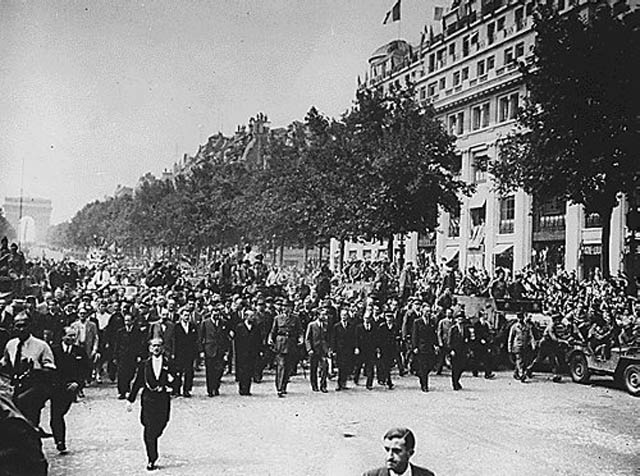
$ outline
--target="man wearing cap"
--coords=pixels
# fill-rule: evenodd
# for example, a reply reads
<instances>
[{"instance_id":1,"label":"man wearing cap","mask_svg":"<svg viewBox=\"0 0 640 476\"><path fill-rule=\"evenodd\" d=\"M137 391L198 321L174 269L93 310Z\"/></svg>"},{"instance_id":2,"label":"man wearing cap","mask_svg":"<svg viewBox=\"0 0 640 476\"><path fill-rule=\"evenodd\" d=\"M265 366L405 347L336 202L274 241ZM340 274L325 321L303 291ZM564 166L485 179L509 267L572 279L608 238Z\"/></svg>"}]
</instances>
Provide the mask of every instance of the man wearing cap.
<instances>
[{"instance_id":1,"label":"man wearing cap","mask_svg":"<svg viewBox=\"0 0 640 476\"><path fill-rule=\"evenodd\" d=\"M149 352L150 356L138 365L135 378L128 398L127 411L131 411L132 405L139 391L142 390L140 419L144 429L143 436L148 459L147 470L155 470L158 457L158 440L166 427L170 417L170 395L175 378L175 374L172 362L164 355L162 338L156 337L149 340Z\"/></svg>"},{"instance_id":2,"label":"man wearing cap","mask_svg":"<svg viewBox=\"0 0 640 476\"><path fill-rule=\"evenodd\" d=\"M521 312L517 314L517 321L511 327L508 338L508 352L513 356L515 367L513 376L515 380L519 380L524 383L526 380L526 372L525 367L526 357L526 353L531 346L533 341L533 337L529 328L525 321L525 314Z\"/></svg>"},{"instance_id":3,"label":"man wearing cap","mask_svg":"<svg viewBox=\"0 0 640 476\"><path fill-rule=\"evenodd\" d=\"M293 362L295 358L296 347L301 334L298 321L295 315L291 311L289 301L283 298L279 298L276 302L276 313L268 339L269 346L272 346L276 355L276 388L278 397L283 397L287 392L287 386Z\"/></svg>"}]
</instances>

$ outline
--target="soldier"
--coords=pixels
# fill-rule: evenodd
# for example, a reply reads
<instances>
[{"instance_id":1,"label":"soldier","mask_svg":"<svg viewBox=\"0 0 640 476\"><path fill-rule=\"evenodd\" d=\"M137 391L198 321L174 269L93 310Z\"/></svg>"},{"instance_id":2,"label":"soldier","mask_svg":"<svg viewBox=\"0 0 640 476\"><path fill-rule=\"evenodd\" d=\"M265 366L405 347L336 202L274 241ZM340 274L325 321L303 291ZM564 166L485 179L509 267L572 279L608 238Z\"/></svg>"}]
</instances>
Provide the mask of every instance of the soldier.
<instances>
[{"instance_id":1,"label":"soldier","mask_svg":"<svg viewBox=\"0 0 640 476\"><path fill-rule=\"evenodd\" d=\"M552 380L557 383L561 381L560 368L562 364L563 354L562 347L569 344L568 338L569 338L567 326L562 321L562 316L557 313L552 316L552 321L545 330L539 348L537 355L526 370L528 378L532 376L532 371L535 365L544 360L548 355L552 365L552 371L554 375Z\"/></svg>"},{"instance_id":2,"label":"soldier","mask_svg":"<svg viewBox=\"0 0 640 476\"><path fill-rule=\"evenodd\" d=\"M491 349L492 339L492 333L491 328L487 320L485 312L481 310L479 313L479 319L474 325L475 335L476 339L475 346L475 355L478 363L482 365L485 379L491 379L495 377L495 375L492 371L493 366Z\"/></svg>"},{"instance_id":3,"label":"soldier","mask_svg":"<svg viewBox=\"0 0 640 476\"><path fill-rule=\"evenodd\" d=\"M526 369L525 371L527 349L532 346L533 338L530 329L526 323L524 313L517 313L517 322L513 324L510 330L508 340L508 351L514 358L515 367L513 377L518 380L524 383L526 380Z\"/></svg>"},{"instance_id":4,"label":"soldier","mask_svg":"<svg viewBox=\"0 0 640 476\"><path fill-rule=\"evenodd\" d=\"M276 388L278 397L284 397L287 392L287 386L291 369L292 363L295 357L296 348L300 334L299 325L295 315L291 311L289 302L283 298L279 298L276 302L276 313L268 339L269 345L273 346L276 357Z\"/></svg>"}]
</instances>

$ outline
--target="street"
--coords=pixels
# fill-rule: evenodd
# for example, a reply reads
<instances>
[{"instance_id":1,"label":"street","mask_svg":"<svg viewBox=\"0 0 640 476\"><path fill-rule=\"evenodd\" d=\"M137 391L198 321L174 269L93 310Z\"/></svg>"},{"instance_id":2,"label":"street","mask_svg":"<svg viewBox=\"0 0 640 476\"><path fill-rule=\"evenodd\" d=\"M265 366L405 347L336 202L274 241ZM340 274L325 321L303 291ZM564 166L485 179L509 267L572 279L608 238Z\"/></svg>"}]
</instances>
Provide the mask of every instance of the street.
<instances>
[{"instance_id":1,"label":"street","mask_svg":"<svg viewBox=\"0 0 640 476\"><path fill-rule=\"evenodd\" d=\"M276 398L272 374L252 388L253 397L240 397L232 376L225 376L220 398L206 398L202 373L198 373L193 399L173 399L171 420L160 442L159 475L360 475L363 471L385 464L381 436L391 426L407 426L415 432L417 443L413 463L429 468L438 475L636 475L640 473L640 401L606 380L596 380L593 385L579 386L566 377L561 384L552 384L549 374L539 374L527 385L513 380L510 372L501 372L491 381L465 373L462 379L463 391L451 391L449 376L432 377L430 394L420 393L416 377L395 377L396 388L392 391L379 386L369 392L362 386L338 393L331 382L329 394L311 393L307 380L301 375L293 377L288 396L282 399ZM52 440L43 440L52 475L124 475L147 474L139 414L139 398L130 414L125 411L125 402L117 400L114 386L104 385L86 389L86 398L73 406L68 417L68 455L58 456ZM43 426L47 427L48 414L43 414Z\"/></svg>"}]
</instances>

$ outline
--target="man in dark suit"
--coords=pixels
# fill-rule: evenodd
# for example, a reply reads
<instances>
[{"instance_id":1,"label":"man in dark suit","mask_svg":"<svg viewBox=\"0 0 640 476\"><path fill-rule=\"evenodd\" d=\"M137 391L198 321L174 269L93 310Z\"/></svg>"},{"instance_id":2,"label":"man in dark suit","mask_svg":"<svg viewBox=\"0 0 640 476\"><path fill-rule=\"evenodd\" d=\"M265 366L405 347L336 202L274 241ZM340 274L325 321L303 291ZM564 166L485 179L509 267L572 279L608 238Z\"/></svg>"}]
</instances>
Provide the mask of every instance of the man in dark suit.
<instances>
[{"instance_id":1,"label":"man in dark suit","mask_svg":"<svg viewBox=\"0 0 640 476\"><path fill-rule=\"evenodd\" d=\"M358 363L355 370L354 381L357 384L361 368L364 368L364 372L366 377L366 388L372 391L376 364L376 355L378 347L377 327L373 321L371 315L366 313L363 318L363 323L356 328L356 344Z\"/></svg>"},{"instance_id":2,"label":"man in dark suit","mask_svg":"<svg viewBox=\"0 0 640 476\"><path fill-rule=\"evenodd\" d=\"M130 388L131 382L133 380L137 365L144 355L144 345L145 337L143 333L134 322L134 317L128 313L124 317L124 326L117 331L114 343L114 356L116 361L117 371L117 380L118 398L122 400L126 398L126 395Z\"/></svg>"},{"instance_id":3,"label":"man in dark suit","mask_svg":"<svg viewBox=\"0 0 640 476\"><path fill-rule=\"evenodd\" d=\"M191 397L191 391L193 386L194 370L195 361L198 356L198 334L196 324L190 320L192 316L188 309L183 309L180 313L180 319L174 328L174 340L175 344L174 353L174 359L177 375L176 384L174 390L174 395L179 395L180 393L187 398Z\"/></svg>"},{"instance_id":4,"label":"man in dark suit","mask_svg":"<svg viewBox=\"0 0 640 476\"><path fill-rule=\"evenodd\" d=\"M248 309L243 312L243 322L238 323L236 327L234 337L236 357L236 375L238 379L239 389L239 394L245 396L251 395L251 384L257 365L259 359L262 342L262 333L253 311Z\"/></svg>"},{"instance_id":5,"label":"man in dark suit","mask_svg":"<svg viewBox=\"0 0 640 476\"><path fill-rule=\"evenodd\" d=\"M332 349L335 354L338 367L338 379L336 391L340 391L347 388L346 383L353 367L356 344L356 336L355 327L349 321L349 313L347 309L340 310L340 321L334 326L332 336Z\"/></svg>"},{"instance_id":6,"label":"man in dark suit","mask_svg":"<svg viewBox=\"0 0 640 476\"><path fill-rule=\"evenodd\" d=\"M219 390L227 352L230 344L228 330L222 318L221 311L218 307L211 311L211 316L201 322L198 339L200 351L204 354L206 382L208 396L211 397L219 395Z\"/></svg>"},{"instance_id":7,"label":"man in dark suit","mask_svg":"<svg viewBox=\"0 0 640 476\"><path fill-rule=\"evenodd\" d=\"M291 312L290 303L285 298L278 298L276 305L276 313L269 336L268 342L274 349L276 356L276 388L278 397L283 397L287 392L287 385L295 357L298 340L301 335L297 316Z\"/></svg>"},{"instance_id":8,"label":"man in dark suit","mask_svg":"<svg viewBox=\"0 0 640 476\"><path fill-rule=\"evenodd\" d=\"M422 392L428 392L428 374L434 366L437 346L437 339L436 334L430 319L431 315L431 311L428 304L424 304L420 312L420 317L414 320L412 334L411 347L416 358L417 368L417 372L419 379Z\"/></svg>"},{"instance_id":9,"label":"man in dark suit","mask_svg":"<svg viewBox=\"0 0 640 476\"><path fill-rule=\"evenodd\" d=\"M77 337L75 328L66 326L61 344L52 347L57 369L55 382L52 391L51 400L50 423L57 449L62 454L67 454L66 441L66 426L64 418L76 397L78 390L80 389L89 367L88 357L84 348L75 344Z\"/></svg>"},{"instance_id":10,"label":"man in dark suit","mask_svg":"<svg viewBox=\"0 0 640 476\"><path fill-rule=\"evenodd\" d=\"M394 322L395 317L393 313L388 312L384 314L385 320L379 326L378 331L378 344L380 352L379 367L379 381L390 389L394 388L391 378L391 371L397 350L397 340L396 342L397 329Z\"/></svg>"},{"instance_id":11,"label":"man in dark suit","mask_svg":"<svg viewBox=\"0 0 640 476\"><path fill-rule=\"evenodd\" d=\"M436 476L430 470L411 464L410 461L415 452L415 437L411 430L407 428L392 428L384 435L383 439L386 456L386 466L365 472L362 476L385 476L409 474L412 476Z\"/></svg>"},{"instance_id":12,"label":"man in dark suit","mask_svg":"<svg viewBox=\"0 0 640 476\"><path fill-rule=\"evenodd\" d=\"M158 458L158 440L166 427L170 416L170 395L175 379L175 371L172 363L163 352L163 343L161 338L152 338L149 342L149 350L150 356L138 365L135 378L128 398L127 411L131 411L132 405L139 391L142 390L141 405L141 422L144 428L143 436L148 459L147 471L156 469L156 462Z\"/></svg>"},{"instance_id":13,"label":"man in dark suit","mask_svg":"<svg viewBox=\"0 0 640 476\"><path fill-rule=\"evenodd\" d=\"M175 323L172 322L168 311L165 308L161 313L161 319L150 324L149 329L149 339L160 338L164 341L164 354L170 359L172 359L174 355L175 343Z\"/></svg>"},{"instance_id":14,"label":"man in dark suit","mask_svg":"<svg viewBox=\"0 0 640 476\"><path fill-rule=\"evenodd\" d=\"M305 336L305 346L310 359L310 380L312 391L327 393L328 353L329 355L328 331L327 327L328 313L327 309L321 309L316 318L308 324ZM318 369L319 371L319 383L318 380Z\"/></svg>"},{"instance_id":15,"label":"man in dark suit","mask_svg":"<svg viewBox=\"0 0 640 476\"><path fill-rule=\"evenodd\" d=\"M451 375L453 390L457 391L461 389L460 380L465 365L467 348L467 332L464 326L464 314L460 311L456 317L455 323L450 330L449 344L451 361Z\"/></svg>"}]
</instances>

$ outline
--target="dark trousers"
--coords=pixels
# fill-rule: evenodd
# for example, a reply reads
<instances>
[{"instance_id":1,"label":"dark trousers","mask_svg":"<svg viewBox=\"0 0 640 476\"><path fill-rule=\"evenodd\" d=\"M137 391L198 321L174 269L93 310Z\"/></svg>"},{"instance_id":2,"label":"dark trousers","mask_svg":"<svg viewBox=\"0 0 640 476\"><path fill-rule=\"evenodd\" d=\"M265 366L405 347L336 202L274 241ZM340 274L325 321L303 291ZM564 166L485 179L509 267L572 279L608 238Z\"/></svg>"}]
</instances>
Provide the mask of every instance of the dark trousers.
<instances>
[{"instance_id":1,"label":"dark trousers","mask_svg":"<svg viewBox=\"0 0 640 476\"><path fill-rule=\"evenodd\" d=\"M64 418L71 406L75 396L74 392L67 391L66 389L59 389L54 391L51 398L50 419L50 425L56 444L65 443L66 441L66 424Z\"/></svg>"},{"instance_id":2,"label":"dark trousers","mask_svg":"<svg viewBox=\"0 0 640 476\"><path fill-rule=\"evenodd\" d=\"M487 346L481 344L477 344L473 349L473 356L472 365L470 369L475 377L478 375L480 369L483 369L485 377L489 376L492 372L492 368L491 355Z\"/></svg>"},{"instance_id":3,"label":"dark trousers","mask_svg":"<svg viewBox=\"0 0 640 476\"><path fill-rule=\"evenodd\" d=\"M380 382L384 385L391 386L392 384L391 375L391 371L393 364L394 357L391 353L389 354L383 354L379 361L378 374L378 378Z\"/></svg>"},{"instance_id":4,"label":"dark trousers","mask_svg":"<svg viewBox=\"0 0 640 476\"><path fill-rule=\"evenodd\" d=\"M524 352L522 351L512 353L514 360L515 367L514 370L514 375L513 373L514 378L523 380L526 376Z\"/></svg>"},{"instance_id":5,"label":"dark trousers","mask_svg":"<svg viewBox=\"0 0 640 476\"><path fill-rule=\"evenodd\" d=\"M539 347L536 357L527 368L526 372L530 373L535 365L543 361L548 357L552 367L552 371L555 376L559 376L563 360L563 354L560 346L551 342L542 342Z\"/></svg>"},{"instance_id":6,"label":"dark trousers","mask_svg":"<svg viewBox=\"0 0 640 476\"><path fill-rule=\"evenodd\" d=\"M246 395L250 394L252 380L254 375L258 357L257 355L253 356L254 355L237 359L236 366L236 375L239 387L239 395Z\"/></svg>"},{"instance_id":7,"label":"dark trousers","mask_svg":"<svg viewBox=\"0 0 640 476\"><path fill-rule=\"evenodd\" d=\"M136 370L136 364L135 360L132 362L119 362L117 369L117 387L119 395L124 395L129 392L131 383L134 377Z\"/></svg>"},{"instance_id":8,"label":"dark trousers","mask_svg":"<svg viewBox=\"0 0 640 476\"><path fill-rule=\"evenodd\" d=\"M358 383L360 375L362 371L366 377L366 388L371 388L372 387L375 375L376 361L375 356L363 356L361 354L356 358L356 362L354 372L354 383Z\"/></svg>"},{"instance_id":9,"label":"dark trousers","mask_svg":"<svg viewBox=\"0 0 640 476\"><path fill-rule=\"evenodd\" d=\"M288 382L291 368L291 363L293 355L289 353L278 353L275 358L276 362L276 378L275 383L277 392L280 393L286 392Z\"/></svg>"},{"instance_id":10,"label":"dark trousers","mask_svg":"<svg viewBox=\"0 0 640 476\"><path fill-rule=\"evenodd\" d=\"M434 357L428 354L418 354L414 356L414 360L416 363L416 371L420 382L421 390L428 390L428 380L429 374L433 367L433 363Z\"/></svg>"},{"instance_id":11,"label":"dark trousers","mask_svg":"<svg viewBox=\"0 0 640 476\"><path fill-rule=\"evenodd\" d=\"M162 434L165 428L155 425L145 426L143 432L143 438L148 459L151 463L157 461L158 457L158 439Z\"/></svg>"},{"instance_id":12,"label":"dark trousers","mask_svg":"<svg viewBox=\"0 0 640 476\"><path fill-rule=\"evenodd\" d=\"M221 380L224 370L225 364L222 356L218 356L214 357L205 357L205 369L207 393L211 395L219 391Z\"/></svg>"},{"instance_id":13,"label":"dark trousers","mask_svg":"<svg viewBox=\"0 0 640 476\"><path fill-rule=\"evenodd\" d=\"M262 381L263 377L264 369L273 363L274 355L272 350L268 348L263 348L263 353L262 357L259 357L257 362L255 371L254 376L254 382L258 383Z\"/></svg>"},{"instance_id":14,"label":"dark trousers","mask_svg":"<svg viewBox=\"0 0 640 476\"><path fill-rule=\"evenodd\" d=\"M176 374L176 380L174 388L174 393L181 394L190 393L193 387L194 371L194 360L188 360L187 362L183 362L178 368Z\"/></svg>"},{"instance_id":15,"label":"dark trousers","mask_svg":"<svg viewBox=\"0 0 640 476\"><path fill-rule=\"evenodd\" d=\"M48 387L42 383L35 383L35 384L23 387L15 388L13 400L15 405L23 414L35 427L39 427L40 423L41 412L47 400L50 396Z\"/></svg>"},{"instance_id":16,"label":"dark trousers","mask_svg":"<svg viewBox=\"0 0 640 476\"><path fill-rule=\"evenodd\" d=\"M315 353L310 356L310 381L312 390L316 391L319 389L326 389L327 385L328 363L326 355ZM319 379L319 386L318 383L318 377Z\"/></svg>"},{"instance_id":17,"label":"dark trousers","mask_svg":"<svg viewBox=\"0 0 640 476\"><path fill-rule=\"evenodd\" d=\"M446 357L449 353L449 348L445 346L444 346L439 349L439 351L437 356L437 360L436 371L438 375L440 375L446 363Z\"/></svg>"},{"instance_id":18,"label":"dark trousers","mask_svg":"<svg viewBox=\"0 0 640 476\"><path fill-rule=\"evenodd\" d=\"M451 357L451 375L452 385L454 389L460 388L460 378L464 370L465 362L465 357L463 352L456 351L454 356Z\"/></svg>"},{"instance_id":19,"label":"dark trousers","mask_svg":"<svg viewBox=\"0 0 640 476\"><path fill-rule=\"evenodd\" d=\"M351 355L347 354L348 355L338 355L337 361L338 367L338 388L345 388L348 378L352 371L353 367L353 359Z\"/></svg>"}]
</instances>

